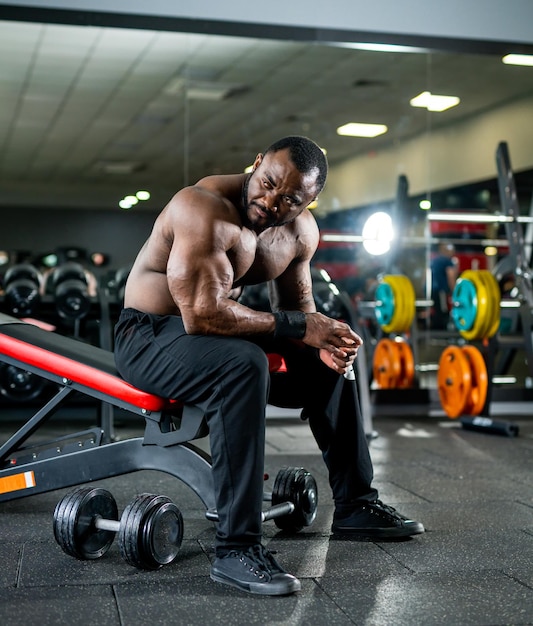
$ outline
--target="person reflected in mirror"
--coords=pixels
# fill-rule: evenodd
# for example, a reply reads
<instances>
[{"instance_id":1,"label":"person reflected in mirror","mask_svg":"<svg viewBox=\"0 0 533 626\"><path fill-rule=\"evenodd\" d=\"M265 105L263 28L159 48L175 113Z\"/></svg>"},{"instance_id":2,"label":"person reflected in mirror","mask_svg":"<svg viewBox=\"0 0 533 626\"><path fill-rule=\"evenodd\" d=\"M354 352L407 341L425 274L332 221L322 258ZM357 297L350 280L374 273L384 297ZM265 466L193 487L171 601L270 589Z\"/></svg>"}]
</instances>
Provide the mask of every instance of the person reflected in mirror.
<instances>
[{"instance_id":1,"label":"person reflected in mirror","mask_svg":"<svg viewBox=\"0 0 533 626\"><path fill-rule=\"evenodd\" d=\"M455 255L455 248L453 244L444 242L439 244L437 253L431 261L431 298L433 302L430 325L432 329L440 330L448 328L450 321L451 297L458 275L458 264Z\"/></svg>"}]
</instances>

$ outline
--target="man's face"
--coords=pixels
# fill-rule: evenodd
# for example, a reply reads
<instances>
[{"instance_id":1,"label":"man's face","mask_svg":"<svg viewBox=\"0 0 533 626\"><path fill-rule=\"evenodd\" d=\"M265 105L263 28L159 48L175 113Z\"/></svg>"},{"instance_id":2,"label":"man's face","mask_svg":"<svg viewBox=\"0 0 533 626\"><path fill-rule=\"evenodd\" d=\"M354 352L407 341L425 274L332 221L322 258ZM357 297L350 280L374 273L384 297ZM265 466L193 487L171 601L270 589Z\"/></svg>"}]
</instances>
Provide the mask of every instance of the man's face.
<instances>
[{"instance_id":1,"label":"man's face","mask_svg":"<svg viewBox=\"0 0 533 626\"><path fill-rule=\"evenodd\" d=\"M314 170L307 174L300 173L290 159L288 150L282 150L277 152L264 155L259 154L256 158L253 171L244 190L244 201L246 214L250 227L257 231L261 231L274 226L280 226L292 221L316 198L317 192L316 182L318 171Z\"/></svg>"}]
</instances>

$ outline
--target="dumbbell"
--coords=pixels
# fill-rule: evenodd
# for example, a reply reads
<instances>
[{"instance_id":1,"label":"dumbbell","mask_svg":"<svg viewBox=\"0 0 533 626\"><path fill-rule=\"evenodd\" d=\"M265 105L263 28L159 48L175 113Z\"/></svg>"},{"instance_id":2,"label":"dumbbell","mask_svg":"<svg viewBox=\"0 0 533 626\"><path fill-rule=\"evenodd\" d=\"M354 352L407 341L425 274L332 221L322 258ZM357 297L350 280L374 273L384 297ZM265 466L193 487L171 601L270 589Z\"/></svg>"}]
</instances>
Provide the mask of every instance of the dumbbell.
<instances>
[{"instance_id":1,"label":"dumbbell","mask_svg":"<svg viewBox=\"0 0 533 626\"><path fill-rule=\"evenodd\" d=\"M4 279L5 300L7 309L14 315L20 317L33 315L40 303L40 290L43 279L39 271L32 264L18 264L9 268L6 273Z\"/></svg>"},{"instance_id":2,"label":"dumbbell","mask_svg":"<svg viewBox=\"0 0 533 626\"><path fill-rule=\"evenodd\" d=\"M51 276L54 298L57 311L60 317L69 320L74 320L81 319L89 313L91 304L91 299L89 293L88 279L83 266L77 263L69 262L59 267L55 268Z\"/></svg>"},{"instance_id":3,"label":"dumbbell","mask_svg":"<svg viewBox=\"0 0 533 626\"><path fill-rule=\"evenodd\" d=\"M172 562L177 556L183 537L183 518L177 506L166 496L145 493L138 495L124 510L119 521L117 504L111 493L103 488L93 487L81 487L65 495L56 505L53 518L53 530L56 541L66 554L81 560L97 559L106 553L117 535L121 557L129 564L140 569L154 570Z\"/></svg>"}]
</instances>

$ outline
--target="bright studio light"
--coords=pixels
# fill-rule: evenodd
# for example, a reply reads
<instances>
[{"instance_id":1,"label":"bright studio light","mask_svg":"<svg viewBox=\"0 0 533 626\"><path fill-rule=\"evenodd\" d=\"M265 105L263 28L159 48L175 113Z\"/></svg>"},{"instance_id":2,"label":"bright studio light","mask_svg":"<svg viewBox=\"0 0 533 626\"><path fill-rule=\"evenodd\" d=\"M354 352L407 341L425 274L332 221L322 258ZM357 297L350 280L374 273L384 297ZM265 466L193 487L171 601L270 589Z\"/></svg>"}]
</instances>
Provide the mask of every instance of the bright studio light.
<instances>
[{"instance_id":1,"label":"bright studio light","mask_svg":"<svg viewBox=\"0 0 533 626\"><path fill-rule=\"evenodd\" d=\"M391 242L393 238L393 228L391 216L384 212L376 212L367 219L362 229L363 246L368 253L372 255L377 256L387 253L390 249Z\"/></svg>"}]
</instances>

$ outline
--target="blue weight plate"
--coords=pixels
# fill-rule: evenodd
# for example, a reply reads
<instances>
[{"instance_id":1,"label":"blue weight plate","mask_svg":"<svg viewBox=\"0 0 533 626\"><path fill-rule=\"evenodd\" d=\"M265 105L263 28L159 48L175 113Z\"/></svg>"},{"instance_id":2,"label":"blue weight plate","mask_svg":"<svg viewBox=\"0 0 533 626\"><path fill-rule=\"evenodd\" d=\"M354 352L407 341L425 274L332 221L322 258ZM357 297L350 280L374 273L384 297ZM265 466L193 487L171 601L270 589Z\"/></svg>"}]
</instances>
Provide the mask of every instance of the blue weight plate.
<instances>
[{"instance_id":1,"label":"blue weight plate","mask_svg":"<svg viewBox=\"0 0 533 626\"><path fill-rule=\"evenodd\" d=\"M459 279L456 284L452 296L453 305L451 315L456 328L461 331L467 331L472 329L478 313L478 303L476 287L473 282L468 279Z\"/></svg>"},{"instance_id":2,"label":"blue weight plate","mask_svg":"<svg viewBox=\"0 0 533 626\"><path fill-rule=\"evenodd\" d=\"M376 307L375 308L375 314L378 324L381 326L390 324L395 310L394 294L391 285L383 281L377 288L375 294Z\"/></svg>"}]
</instances>

